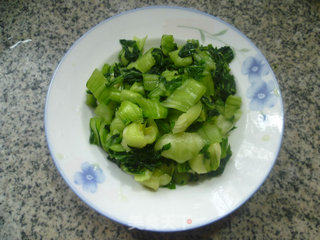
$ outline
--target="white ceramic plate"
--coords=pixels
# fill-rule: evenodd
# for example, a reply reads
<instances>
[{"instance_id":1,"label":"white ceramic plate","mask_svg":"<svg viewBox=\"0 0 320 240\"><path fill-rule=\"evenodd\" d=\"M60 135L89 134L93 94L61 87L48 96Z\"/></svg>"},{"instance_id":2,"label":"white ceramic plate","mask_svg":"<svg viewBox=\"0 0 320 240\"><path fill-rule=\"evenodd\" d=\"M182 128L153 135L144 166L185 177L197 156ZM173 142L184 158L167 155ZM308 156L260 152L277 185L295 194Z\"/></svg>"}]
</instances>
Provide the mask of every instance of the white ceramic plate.
<instances>
[{"instance_id":1,"label":"white ceramic plate","mask_svg":"<svg viewBox=\"0 0 320 240\"><path fill-rule=\"evenodd\" d=\"M235 210L253 195L265 180L275 161L280 148L283 129L283 107L279 88L275 77L265 58L249 39L232 26L215 17L196 10L174 7L151 7L132 10L108 19L99 24L76 41L61 61L54 74L48 92L45 113L45 127L48 144L56 166L73 191L88 205L103 215L118 222L135 228L158 231L179 231L198 227L218 220ZM106 160L106 154L96 146L89 144L89 119L93 115L85 103L86 82L95 68L100 67L106 62L113 63L120 49L119 38L130 39L134 36L141 37L148 35L146 48L159 44L162 34L173 34L176 40L198 39L202 45L211 43L215 46L231 45L234 49L236 56L230 67L236 79L238 93L243 99L243 114L230 138L233 155L222 176L210 179L194 185L179 186L174 190L162 188L155 192L147 190L111 162Z\"/></svg>"}]
</instances>

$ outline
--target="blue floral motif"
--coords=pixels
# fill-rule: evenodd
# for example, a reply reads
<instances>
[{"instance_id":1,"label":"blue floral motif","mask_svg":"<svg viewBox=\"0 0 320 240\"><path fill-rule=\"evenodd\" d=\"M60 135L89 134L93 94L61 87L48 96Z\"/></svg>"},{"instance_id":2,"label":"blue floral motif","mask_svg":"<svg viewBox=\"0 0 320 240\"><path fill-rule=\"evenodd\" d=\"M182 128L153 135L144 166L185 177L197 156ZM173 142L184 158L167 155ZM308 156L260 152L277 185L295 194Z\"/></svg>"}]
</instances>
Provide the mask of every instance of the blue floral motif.
<instances>
[{"instance_id":1,"label":"blue floral motif","mask_svg":"<svg viewBox=\"0 0 320 240\"><path fill-rule=\"evenodd\" d=\"M265 82L261 80L261 81L251 85L248 89L247 92L247 96L250 100L251 98L250 105L250 109L254 111L261 111L265 108L272 108L276 103L277 99L273 92L275 87L272 81L268 82Z\"/></svg>"},{"instance_id":2,"label":"blue floral motif","mask_svg":"<svg viewBox=\"0 0 320 240\"><path fill-rule=\"evenodd\" d=\"M246 59L243 63L242 66L242 73L249 76L249 80L251 84L253 84L261 80L262 80L262 76L267 75L269 72L269 68L267 64L264 60L260 55L258 55L254 57L251 56L247 58Z\"/></svg>"},{"instance_id":3,"label":"blue floral motif","mask_svg":"<svg viewBox=\"0 0 320 240\"><path fill-rule=\"evenodd\" d=\"M80 185L82 185L83 190L87 192L95 193L97 191L98 183L101 183L105 181L105 177L100 167L96 165L90 164L88 162L84 162L81 166L82 171L78 172L75 173L74 178L74 183Z\"/></svg>"}]
</instances>

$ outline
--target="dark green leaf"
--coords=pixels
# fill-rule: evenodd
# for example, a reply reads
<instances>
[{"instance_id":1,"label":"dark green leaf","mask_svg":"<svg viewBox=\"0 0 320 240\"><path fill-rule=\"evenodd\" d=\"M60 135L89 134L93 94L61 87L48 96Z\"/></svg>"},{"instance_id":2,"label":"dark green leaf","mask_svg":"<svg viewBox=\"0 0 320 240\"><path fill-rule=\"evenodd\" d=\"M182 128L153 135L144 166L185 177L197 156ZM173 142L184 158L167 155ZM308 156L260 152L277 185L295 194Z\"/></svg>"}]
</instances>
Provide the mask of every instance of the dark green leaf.
<instances>
[{"instance_id":1,"label":"dark green leaf","mask_svg":"<svg viewBox=\"0 0 320 240\"><path fill-rule=\"evenodd\" d=\"M154 145L147 145L147 146L141 149L137 148L133 148L128 152L117 152L109 151L109 159L116 163L119 166L127 171L128 171L135 174L142 173L146 170L154 171L157 168L161 166L161 161L160 159L162 158L159 152L155 152L154 149Z\"/></svg>"},{"instance_id":2,"label":"dark green leaf","mask_svg":"<svg viewBox=\"0 0 320 240\"><path fill-rule=\"evenodd\" d=\"M199 47L199 42L197 41L189 41L191 42L187 42L181 49L178 54L180 56L178 57L184 58L190 56L191 56L195 53L197 48Z\"/></svg>"},{"instance_id":3,"label":"dark green leaf","mask_svg":"<svg viewBox=\"0 0 320 240\"><path fill-rule=\"evenodd\" d=\"M174 90L182 85L182 81L183 82L181 77L177 77L179 78L176 78L168 82L166 82L165 87L169 92L173 92Z\"/></svg>"},{"instance_id":4,"label":"dark green leaf","mask_svg":"<svg viewBox=\"0 0 320 240\"><path fill-rule=\"evenodd\" d=\"M161 135L168 133L172 132L171 131L171 129L170 125L167 121L160 119L159 120L155 120L156 123L158 128Z\"/></svg>"},{"instance_id":5,"label":"dark green leaf","mask_svg":"<svg viewBox=\"0 0 320 240\"><path fill-rule=\"evenodd\" d=\"M207 144L201 149L200 153L202 153L205 159L210 159L210 154L208 150L208 149L210 145L208 144Z\"/></svg>"},{"instance_id":6,"label":"dark green leaf","mask_svg":"<svg viewBox=\"0 0 320 240\"><path fill-rule=\"evenodd\" d=\"M121 65L119 63L115 63L112 67L112 72L113 70L114 77L117 77L121 75L121 70L120 72Z\"/></svg>"},{"instance_id":7,"label":"dark green leaf","mask_svg":"<svg viewBox=\"0 0 320 240\"><path fill-rule=\"evenodd\" d=\"M171 143L170 143L163 145L163 146L161 150L162 151L160 152L165 151L171 148Z\"/></svg>"},{"instance_id":8,"label":"dark green leaf","mask_svg":"<svg viewBox=\"0 0 320 240\"><path fill-rule=\"evenodd\" d=\"M140 54L140 50L138 48L136 41L132 40L128 40L122 39L121 38L120 43L125 52L125 57L129 62L133 62L138 59L138 58Z\"/></svg>"},{"instance_id":9,"label":"dark green leaf","mask_svg":"<svg viewBox=\"0 0 320 240\"><path fill-rule=\"evenodd\" d=\"M124 68L121 73L123 77L123 79L125 82L132 83L139 81L142 81L143 77L142 78L142 73L134 68L130 69L126 69Z\"/></svg>"},{"instance_id":10,"label":"dark green leaf","mask_svg":"<svg viewBox=\"0 0 320 240\"><path fill-rule=\"evenodd\" d=\"M229 95L234 95L236 92L236 87L234 77L230 72L229 64L232 60L234 58L234 54L231 48L230 47L214 48L210 43L208 46L201 48L204 50L208 51L208 52L213 60L214 60L216 65L216 69L214 73L213 79L215 86L215 99L222 99L225 103L225 101Z\"/></svg>"},{"instance_id":11,"label":"dark green leaf","mask_svg":"<svg viewBox=\"0 0 320 240\"><path fill-rule=\"evenodd\" d=\"M156 63L148 72L148 73L161 75L161 73L167 69L170 70L172 70L176 68L172 61L169 57L164 55L160 48L154 48L152 52L152 55L156 62Z\"/></svg>"},{"instance_id":12,"label":"dark green leaf","mask_svg":"<svg viewBox=\"0 0 320 240\"><path fill-rule=\"evenodd\" d=\"M178 163L176 167L178 172L179 173L184 173L188 172L191 168L189 164L189 162L184 162L186 163L179 164Z\"/></svg>"},{"instance_id":13,"label":"dark green leaf","mask_svg":"<svg viewBox=\"0 0 320 240\"><path fill-rule=\"evenodd\" d=\"M188 77L198 80L200 80L203 76L204 66L202 65L193 65L195 66L191 66L185 67L185 70L188 75Z\"/></svg>"},{"instance_id":14,"label":"dark green leaf","mask_svg":"<svg viewBox=\"0 0 320 240\"><path fill-rule=\"evenodd\" d=\"M112 135L106 142L105 147L108 148L112 145L115 144L121 143L121 138L120 134L114 134L116 135Z\"/></svg>"},{"instance_id":15,"label":"dark green leaf","mask_svg":"<svg viewBox=\"0 0 320 240\"><path fill-rule=\"evenodd\" d=\"M221 47L218 51L223 55L223 59L228 63L230 63L234 58L234 53L232 49L228 46L223 46L225 47Z\"/></svg>"},{"instance_id":16,"label":"dark green leaf","mask_svg":"<svg viewBox=\"0 0 320 240\"><path fill-rule=\"evenodd\" d=\"M169 184L168 184L162 187L170 189L176 189L176 185L174 181L172 180L174 179L172 179Z\"/></svg>"}]
</instances>

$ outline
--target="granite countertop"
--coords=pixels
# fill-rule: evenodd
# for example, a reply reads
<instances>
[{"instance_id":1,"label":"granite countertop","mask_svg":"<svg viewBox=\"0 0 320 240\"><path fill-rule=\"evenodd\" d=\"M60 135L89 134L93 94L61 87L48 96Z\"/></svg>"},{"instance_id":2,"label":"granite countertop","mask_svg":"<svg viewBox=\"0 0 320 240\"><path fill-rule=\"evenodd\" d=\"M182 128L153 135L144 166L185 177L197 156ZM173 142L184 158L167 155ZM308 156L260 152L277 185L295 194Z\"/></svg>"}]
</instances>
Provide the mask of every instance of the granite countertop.
<instances>
[{"instance_id":1,"label":"granite countertop","mask_svg":"<svg viewBox=\"0 0 320 240\"><path fill-rule=\"evenodd\" d=\"M0 239L198 239L319 239L320 233L320 113L320 2L309 0L264 1L244 0L220 1L216 0L164 1L144 0L134 1L61 1L35 1L0 0L0 175ZM62 57L75 40L102 20L126 10L155 4L160 5L174 5L195 8L217 16L235 26L253 41L269 61L278 79L284 100L285 120L285 129L282 147L276 163L269 177L257 193L247 202L235 212L218 222L202 228L180 233L155 233L129 229L98 214L82 202L68 187L56 169L50 156L45 139L43 118L46 93L53 72Z\"/></svg>"}]
</instances>

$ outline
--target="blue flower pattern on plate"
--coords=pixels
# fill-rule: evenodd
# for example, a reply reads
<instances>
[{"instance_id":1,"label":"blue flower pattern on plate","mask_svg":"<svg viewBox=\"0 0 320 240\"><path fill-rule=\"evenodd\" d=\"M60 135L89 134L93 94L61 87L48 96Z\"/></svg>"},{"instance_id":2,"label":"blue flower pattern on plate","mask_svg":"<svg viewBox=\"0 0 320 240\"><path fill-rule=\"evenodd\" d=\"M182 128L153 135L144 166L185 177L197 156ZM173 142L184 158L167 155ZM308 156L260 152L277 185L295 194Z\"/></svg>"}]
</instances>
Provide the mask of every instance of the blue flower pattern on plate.
<instances>
[{"instance_id":1,"label":"blue flower pattern on plate","mask_svg":"<svg viewBox=\"0 0 320 240\"><path fill-rule=\"evenodd\" d=\"M251 99L249 108L254 111L261 111L265 108L272 108L276 103L277 99L275 95L273 93L274 88L275 88L273 83L272 81L268 82L261 81L252 85L247 91L247 96L250 100Z\"/></svg>"},{"instance_id":2,"label":"blue flower pattern on plate","mask_svg":"<svg viewBox=\"0 0 320 240\"><path fill-rule=\"evenodd\" d=\"M251 56L247 58L246 59L243 63L242 66L242 73L246 75L248 75L250 83L253 84L260 81L262 77L263 76L268 74L269 72L269 68L267 64L262 58L263 57L256 55L258 56L253 57Z\"/></svg>"},{"instance_id":3,"label":"blue flower pattern on plate","mask_svg":"<svg viewBox=\"0 0 320 240\"><path fill-rule=\"evenodd\" d=\"M266 82L261 78L269 73L269 67L262 57L258 55L254 57L250 56L251 57L246 58L242 65L242 74L248 75L250 86L247 91L247 97L251 100L249 106L251 110L256 111L262 111L266 108L272 108L276 103L277 99L274 94L275 86L272 81Z\"/></svg>"},{"instance_id":4,"label":"blue flower pattern on plate","mask_svg":"<svg viewBox=\"0 0 320 240\"><path fill-rule=\"evenodd\" d=\"M96 192L98 187L98 183L102 183L105 181L105 177L103 173L103 172L99 166L92 164L87 163L89 162L84 162L81 166L82 171L78 172L75 173L74 178L74 183L78 185L82 185L83 190L87 192L95 193Z\"/></svg>"}]
</instances>

